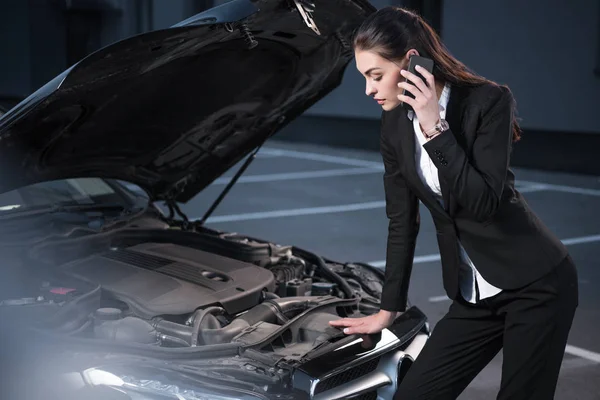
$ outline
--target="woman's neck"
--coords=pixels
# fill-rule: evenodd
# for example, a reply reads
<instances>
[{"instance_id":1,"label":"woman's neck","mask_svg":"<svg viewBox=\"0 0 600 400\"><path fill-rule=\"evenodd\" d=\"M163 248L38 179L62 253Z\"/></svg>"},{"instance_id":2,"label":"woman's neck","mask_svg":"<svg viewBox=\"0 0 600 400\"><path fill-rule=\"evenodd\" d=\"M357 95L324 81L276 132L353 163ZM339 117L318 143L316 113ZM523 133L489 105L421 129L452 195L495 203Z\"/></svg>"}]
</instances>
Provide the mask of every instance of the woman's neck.
<instances>
[{"instance_id":1,"label":"woman's neck","mask_svg":"<svg viewBox=\"0 0 600 400\"><path fill-rule=\"evenodd\" d=\"M442 93L445 86L445 82L440 81L436 81L436 93L438 101L439 101L440 98Z\"/></svg>"}]
</instances>

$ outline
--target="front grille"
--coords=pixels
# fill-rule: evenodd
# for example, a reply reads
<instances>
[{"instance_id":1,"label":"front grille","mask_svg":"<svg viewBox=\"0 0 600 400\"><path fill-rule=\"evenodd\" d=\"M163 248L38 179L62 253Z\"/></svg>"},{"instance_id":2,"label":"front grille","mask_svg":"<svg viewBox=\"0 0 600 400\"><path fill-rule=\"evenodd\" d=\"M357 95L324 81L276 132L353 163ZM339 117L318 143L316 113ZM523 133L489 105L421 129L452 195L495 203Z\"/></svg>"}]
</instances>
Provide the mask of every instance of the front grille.
<instances>
[{"instance_id":1,"label":"front grille","mask_svg":"<svg viewBox=\"0 0 600 400\"><path fill-rule=\"evenodd\" d=\"M354 380L375 371L379 362L379 357L378 357L353 367L340 373L327 378L319 382L316 386L314 394L318 394ZM367 400L371 398L365 398L357 397L357 399L363 400Z\"/></svg>"},{"instance_id":2,"label":"front grille","mask_svg":"<svg viewBox=\"0 0 600 400\"><path fill-rule=\"evenodd\" d=\"M352 397L351 400L377 400L377 391L372 391L358 396L356 397Z\"/></svg>"}]
</instances>

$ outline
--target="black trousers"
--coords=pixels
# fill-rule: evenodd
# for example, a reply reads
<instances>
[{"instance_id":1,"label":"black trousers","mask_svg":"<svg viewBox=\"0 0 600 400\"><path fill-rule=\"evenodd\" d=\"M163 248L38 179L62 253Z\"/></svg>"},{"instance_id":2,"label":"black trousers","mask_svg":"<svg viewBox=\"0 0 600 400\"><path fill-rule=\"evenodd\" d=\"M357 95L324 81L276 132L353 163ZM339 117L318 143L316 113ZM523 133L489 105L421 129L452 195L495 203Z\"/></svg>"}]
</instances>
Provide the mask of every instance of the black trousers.
<instances>
[{"instance_id":1,"label":"black trousers","mask_svg":"<svg viewBox=\"0 0 600 400\"><path fill-rule=\"evenodd\" d=\"M568 336L578 302L578 281L576 269L571 257L567 256L558 267L542 278L519 290L506 290L491 298L485 299L476 304L467 303L464 299L454 300L448 312L436 325L427 343L401 383L394 397L397 400L456 399L484 367L503 349L503 358L501 386L497 399L508 400L549 400L553 398Z\"/></svg>"}]
</instances>

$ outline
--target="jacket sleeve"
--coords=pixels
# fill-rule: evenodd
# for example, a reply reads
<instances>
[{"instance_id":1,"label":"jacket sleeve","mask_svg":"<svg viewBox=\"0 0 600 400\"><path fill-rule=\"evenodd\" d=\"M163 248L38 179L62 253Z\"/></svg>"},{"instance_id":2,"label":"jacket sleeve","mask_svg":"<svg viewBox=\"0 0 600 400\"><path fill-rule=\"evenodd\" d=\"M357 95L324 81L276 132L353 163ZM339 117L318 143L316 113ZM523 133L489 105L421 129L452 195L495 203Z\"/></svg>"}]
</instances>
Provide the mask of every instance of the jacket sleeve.
<instances>
[{"instance_id":1,"label":"jacket sleeve","mask_svg":"<svg viewBox=\"0 0 600 400\"><path fill-rule=\"evenodd\" d=\"M384 164L384 184L386 207L386 214L389 220L386 256L385 277L382 293L380 309L390 311L405 311L407 306L408 289L419 226L419 205L418 200L407 185L398 167L398 162L393 150L382 134L381 139L381 152Z\"/></svg>"},{"instance_id":2,"label":"jacket sleeve","mask_svg":"<svg viewBox=\"0 0 600 400\"><path fill-rule=\"evenodd\" d=\"M499 86L494 87L485 104L481 109L480 121L470 159L463 148L457 143L456 138L451 129L446 130L423 145L443 178L448 184L452 193L456 198L458 203L472 213L478 221L484 221L488 219L495 213L499 206L508 168L511 148L513 113L512 115L513 97L507 88Z\"/></svg>"}]
</instances>

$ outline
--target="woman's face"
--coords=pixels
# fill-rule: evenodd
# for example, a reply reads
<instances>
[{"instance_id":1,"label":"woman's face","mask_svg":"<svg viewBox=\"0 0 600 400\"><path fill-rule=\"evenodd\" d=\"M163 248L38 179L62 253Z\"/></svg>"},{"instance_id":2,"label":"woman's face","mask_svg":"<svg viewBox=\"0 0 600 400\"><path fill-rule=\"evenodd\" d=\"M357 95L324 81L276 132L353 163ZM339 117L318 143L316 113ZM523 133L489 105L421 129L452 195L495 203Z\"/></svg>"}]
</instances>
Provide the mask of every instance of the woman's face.
<instances>
[{"instance_id":1,"label":"woman's face","mask_svg":"<svg viewBox=\"0 0 600 400\"><path fill-rule=\"evenodd\" d=\"M404 77L400 73L400 69L407 69L408 65L408 58L412 53L408 51L405 57L395 62L390 61L380 56L375 51L355 50L355 57L358 71L366 78L366 87L365 94L373 98L386 111L392 110L402 102L396 97L402 93L402 89L397 86L399 82L404 81Z\"/></svg>"}]
</instances>

